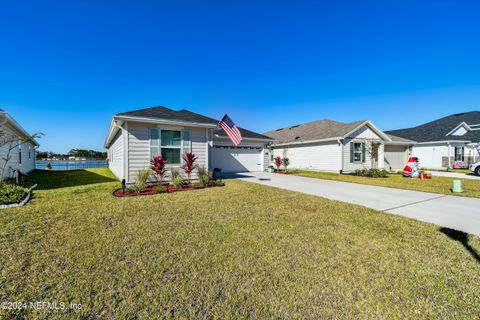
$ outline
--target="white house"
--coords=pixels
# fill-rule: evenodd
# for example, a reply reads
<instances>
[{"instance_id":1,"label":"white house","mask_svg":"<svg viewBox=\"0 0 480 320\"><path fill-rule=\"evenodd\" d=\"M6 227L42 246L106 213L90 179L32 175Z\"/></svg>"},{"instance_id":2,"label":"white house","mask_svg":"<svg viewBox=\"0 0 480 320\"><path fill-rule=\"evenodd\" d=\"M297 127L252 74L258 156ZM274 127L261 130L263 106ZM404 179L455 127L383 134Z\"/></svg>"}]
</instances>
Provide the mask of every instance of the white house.
<instances>
[{"instance_id":1,"label":"white house","mask_svg":"<svg viewBox=\"0 0 480 320\"><path fill-rule=\"evenodd\" d=\"M290 168L337 172L351 172L357 169L373 168L385 168L393 170L400 170L405 163L411 141L394 136L389 136L377 128L372 122L367 120L348 123L344 123L325 119L266 132L265 134L275 139L271 147L273 151L270 159L272 163L277 156L290 158Z\"/></svg>"},{"instance_id":2,"label":"white house","mask_svg":"<svg viewBox=\"0 0 480 320\"><path fill-rule=\"evenodd\" d=\"M5 177L13 177L18 172L27 173L35 169L35 150L39 145L26 130L21 127L6 111L0 109L0 171L4 168L3 172L0 172Z\"/></svg>"},{"instance_id":3,"label":"white house","mask_svg":"<svg viewBox=\"0 0 480 320\"><path fill-rule=\"evenodd\" d=\"M443 168L452 167L455 162L462 167L468 167L469 164L478 161L479 157L476 147L480 142L480 111L473 111L471 112L458 113L415 127L411 128L388 131L386 133L415 141L412 150L412 155L419 158L420 166L428 168Z\"/></svg>"},{"instance_id":4,"label":"white house","mask_svg":"<svg viewBox=\"0 0 480 320\"><path fill-rule=\"evenodd\" d=\"M184 152L191 151L198 157L197 164L208 169L218 168L225 172L263 171L268 165L270 155L267 145L273 140L269 137L241 128L243 139L239 146L234 146L223 131L218 128L218 120L213 119L184 109L180 110L173 110L162 106L154 107L116 114L112 118L105 143L110 168L119 180L125 179L128 184L134 182L138 171L149 167L154 156L161 155L167 159L169 167L180 167L183 161L182 156Z\"/></svg>"}]
</instances>

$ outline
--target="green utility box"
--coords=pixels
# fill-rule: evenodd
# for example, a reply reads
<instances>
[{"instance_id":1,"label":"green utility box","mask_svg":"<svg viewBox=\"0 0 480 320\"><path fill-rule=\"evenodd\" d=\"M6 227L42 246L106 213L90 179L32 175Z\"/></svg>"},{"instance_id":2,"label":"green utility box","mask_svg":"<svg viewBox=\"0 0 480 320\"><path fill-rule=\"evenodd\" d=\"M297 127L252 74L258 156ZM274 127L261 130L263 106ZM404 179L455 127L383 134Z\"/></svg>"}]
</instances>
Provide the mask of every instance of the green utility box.
<instances>
[{"instance_id":1,"label":"green utility box","mask_svg":"<svg viewBox=\"0 0 480 320\"><path fill-rule=\"evenodd\" d=\"M453 180L452 183L452 192L460 193L464 191L463 188L463 181L461 180Z\"/></svg>"}]
</instances>

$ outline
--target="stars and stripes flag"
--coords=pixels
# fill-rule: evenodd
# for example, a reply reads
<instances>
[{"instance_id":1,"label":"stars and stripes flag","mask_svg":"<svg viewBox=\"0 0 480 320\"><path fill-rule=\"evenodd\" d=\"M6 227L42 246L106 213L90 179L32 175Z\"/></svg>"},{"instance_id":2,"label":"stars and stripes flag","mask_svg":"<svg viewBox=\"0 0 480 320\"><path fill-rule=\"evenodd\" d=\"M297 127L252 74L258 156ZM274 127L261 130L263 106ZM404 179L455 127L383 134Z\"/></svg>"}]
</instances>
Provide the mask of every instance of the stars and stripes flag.
<instances>
[{"instance_id":1,"label":"stars and stripes flag","mask_svg":"<svg viewBox=\"0 0 480 320\"><path fill-rule=\"evenodd\" d=\"M222 128L235 146L236 146L241 143L242 137L242 136L238 128L228 116L226 113L225 116L220 121L218 125Z\"/></svg>"}]
</instances>

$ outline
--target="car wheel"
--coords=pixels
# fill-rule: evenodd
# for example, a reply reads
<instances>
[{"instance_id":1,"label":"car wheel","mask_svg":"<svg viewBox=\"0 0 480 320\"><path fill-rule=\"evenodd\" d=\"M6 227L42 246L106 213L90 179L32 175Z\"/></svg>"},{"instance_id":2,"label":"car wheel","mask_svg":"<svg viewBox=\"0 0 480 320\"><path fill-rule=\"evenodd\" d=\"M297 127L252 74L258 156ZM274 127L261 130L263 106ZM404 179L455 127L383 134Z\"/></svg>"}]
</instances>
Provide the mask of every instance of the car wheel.
<instances>
[{"instance_id":1,"label":"car wheel","mask_svg":"<svg viewBox=\"0 0 480 320\"><path fill-rule=\"evenodd\" d=\"M476 167L475 170L475 174L479 176L480 176L480 165Z\"/></svg>"}]
</instances>

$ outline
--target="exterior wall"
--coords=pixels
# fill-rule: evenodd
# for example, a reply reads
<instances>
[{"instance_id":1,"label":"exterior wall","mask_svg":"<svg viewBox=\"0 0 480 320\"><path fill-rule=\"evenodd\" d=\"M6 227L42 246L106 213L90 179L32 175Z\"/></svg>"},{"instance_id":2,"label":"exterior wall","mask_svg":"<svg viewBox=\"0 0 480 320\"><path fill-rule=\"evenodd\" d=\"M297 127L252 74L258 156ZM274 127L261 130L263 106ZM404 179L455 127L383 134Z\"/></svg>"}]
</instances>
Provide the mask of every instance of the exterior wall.
<instances>
[{"instance_id":1,"label":"exterior wall","mask_svg":"<svg viewBox=\"0 0 480 320\"><path fill-rule=\"evenodd\" d=\"M127 123L128 159L128 177L126 178L128 183L132 183L135 181L135 177L139 170L149 168L151 159L150 154L149 128L156 127L166 130L190 130L191 148L192 152L198 157L196 164L203 166L208 167L207 158L207 136L205 128L185 127L176 126L156 125L130 122ZM175 167L180 167L180 165L167 165L168 168ZM194 170L192 178L196 178ZM150 180L154 180L153 174Z\"/></svg>"},{"instance_id":2,"label":"exterior wall","mask_svg":"<svg viewBox=\"0 0 480 320\"><path fill-rule=\"evenodd\" d=\"M402 145L386 145L384 153L384 163L385 161L384 168L387 170L402 170L406 163L408 159L409 150L408 146Z\"/></svg>"},{"instance_id":3,"label":"exterior wall","mask_svg":"<svg viewBox=\"0 0 480 320\"><path fill-rule=\"evenodd\" d=\"M18 170L23 173L29 173L35 169L35 146L28 142L23 143L19 145L20 141L16 141L11 144L16 147L10 151L10 159L6 165L3 173L4 177L9 178L13 177L14 170ZM10 143L0 148L0 167L4 168L3 167L5 161L3 160L6 156L10 147ZM15 132L13 128L8 125L3 125L3 129L10 134ZM23 150L21 151L22 160L20 165L19 158L19 149ZM29 150L30 152L30 158L29 155Z\"/></svg>"},{"instance_id":4,"label":"exterior wall","mask_svg":"<svg viewBox=\"0 0 480 320\"><path fill-rule=\"evenodd\" d=\"M35 146L30 143L24 143L19 146L19 148L21 148L22 153L21 151L22 160L20 165L19 163L19 168L20 172L24 173L28 173L34 170L35 168ZM18 153L18 148L17 151Z\"/></svg>"},{"instance_id":5,"label":"exterior wall","mask_svg":"<svg viewBox=\"0 0 480 320\"><path fill-rule=\"evenodd\" d=\"M372 160L371 155L368 151L371 142L376 142L380 143L378 153L378 157L377 168L384 168L384 143L383 139L379 136L367 126L363 126L342 141L343 146L342 167L342 172L351 172L360 169L368 169L372 168ZM361 163L354 163L350 162L350 150L351 148L350 143L353 142L365 142L367 151L365 153L365 161Z\"/></svg>"},{"instance_id":6,"label":"exterior wall","mask_svg":"<svg viewBox=\"0 0 480 320\"><path fill-rule=\"evenodd\" d=\"M419 166L427 168L442 168L442 156L448 156L449 149L446 143L441 144L417 145L413 145L412 152L412 156L419 158Z\"/></svg>"},{"instance_id":7,"label":"exterior wall","mask_svg":"<svg viewBox=\"0 0 480 320\"><path fill-rule=\"evenodd\" d=\"M108 151L109 163L108 161L109 168L115 175L119 180L124 179L124 146L123 139L122 130L119 130L116 135L113 139Z\"/></svg>"},{"instance_id":8,"label":"exterior wall","mask_svg":"<svg viewBox=\"0 0 480 320\"><path fill-rule=\"evenodd\" d=\"M299 145L297 146L293 145L286 148L282 147L272 149L274 157L278 156L283 157L285 152L290 161L290 168L297 169L301 169L325 171L339 172L342 168L341 158L342 152L342 146L337 142L325 142L327 143L322 143Z\"/></svg>"}]
</instances>

